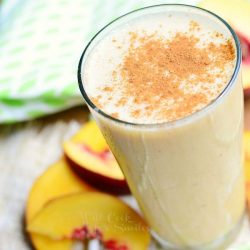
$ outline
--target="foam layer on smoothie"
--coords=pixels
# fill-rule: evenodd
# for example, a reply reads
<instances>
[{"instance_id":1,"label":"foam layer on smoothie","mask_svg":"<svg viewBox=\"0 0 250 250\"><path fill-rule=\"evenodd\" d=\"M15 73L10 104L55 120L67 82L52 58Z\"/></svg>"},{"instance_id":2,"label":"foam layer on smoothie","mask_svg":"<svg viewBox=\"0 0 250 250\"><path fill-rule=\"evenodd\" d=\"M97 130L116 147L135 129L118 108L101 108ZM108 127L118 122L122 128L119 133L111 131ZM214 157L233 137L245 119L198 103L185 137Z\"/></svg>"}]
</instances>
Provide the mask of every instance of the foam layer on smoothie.
<instances>
[{"instance_id":1,"label":"foam layer on smoothie","mask_svg":"<svg viewBox=\"0 0 250 250\"><path fill-rule=\"evenodd\" d=\"M235 47L233 39L229 33L225 35L225 28L199 15L179 12L148 14L134 19L115 29L99 41L93 48L84 64L83 81L86 91L92 102L100 109L109 115L124 121L136 123L158 123L176 120L189 115L203 108L213 101L223 90L232 77L236 62Z\"/></svg>"}]
</instances>

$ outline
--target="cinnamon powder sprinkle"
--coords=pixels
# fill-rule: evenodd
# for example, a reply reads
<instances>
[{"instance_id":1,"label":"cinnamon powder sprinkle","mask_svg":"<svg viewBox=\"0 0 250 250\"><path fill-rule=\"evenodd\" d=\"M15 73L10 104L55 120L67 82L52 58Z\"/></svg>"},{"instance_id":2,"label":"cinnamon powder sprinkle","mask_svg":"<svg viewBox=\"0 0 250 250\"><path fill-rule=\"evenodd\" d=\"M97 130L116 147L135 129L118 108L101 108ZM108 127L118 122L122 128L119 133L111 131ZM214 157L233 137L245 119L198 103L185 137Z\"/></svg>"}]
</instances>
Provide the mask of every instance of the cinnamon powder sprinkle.
<instances>
[{"instance_id":1,"label":"cinnamon powder sprinkle","mask_svg":"<svg viewBox=\"0 0 250 250\"><path fill-rule=\"evenodd\" d=\"M130 32L130 46L128 51L124 58L122 63L116 71L121 75L122 81L121 86L123 91L123 100L119 105L125 104L124 99L127 96L132 97L136 105L148 106L146 109L131 111L131 116L135 118L152 115L155 110L158 109L156 118L160 120L165 120L169 121L178 119L194 112L207 104L212 99L208 96L212 93L205 87L203 92L199 93L186 93L180 85L184 82L192 89L199 83L205 82L213 84L217 77L221 77L225 69L225 65L235 59L235 51L231 40L221 44L210 43L205 46L198 46L199 38L185 33L177 33L172 39L168 40L161 38L155 34L153 35L145 35L141 36L134 32ZM215 68L220 69L220 73L214 74L210 72ZM193 27L197 28L196 23L192 23Z\"/></svg>"},{"instance_id":2,"label":"cinnamon powder sprinkle","mask_svg":"<svg viewBox=\"0 0 250 250\"><path fill-rule=\"evenodd\" d=\"M106 92L110 92L114 89L111 87L107 86L102 89L102 90Z\"/></svg>"},{"instance_id":3,"label":"cinnamon powder sprinkle","mask_svg":"<svg viewBox=\"0 0 250 250\"><path fill-rule=\"evenodd\" d=\"M137 118L140 116L141 110L137 109L132 111L131 112L131 116Z\"/></svg>"},{"instance_id":4,"label":"cinnamon powder sprinkle","mask_svg":"<svg viewBox=\"0 0 250 250\"><path fill-rule=\"evenodd\" d=\"M116 111L115 113L111 113L110 115L115 118L119 118L119 115Z\"/></svg>"},{"instance_id":5,"label":"cinnamon powder sprinkle","mask_svg":"<svg viewBox=\"0 0 250 250\"><path fill-rule=\"evenodd\" d=\"M199 24L195 21L190 21L189 27L190 25L189 30L190 31L199 31L201 29Z\"/></svg>"},{"instance_id":6,"label":"cinnamon powder sprinkle","mask_svg":"<svg viewBox=\"0 0 250 250\"><path fill-rule=\"evenodd\" d=\"M232 40L214 43L214 42L206 43L193 33L190 30L194 31L199 30L199 25L195 22L191 22L190 27L189 33L177 33L170 39L163 38L156 32L152 34L129 32L129 48L123 55L122 61L112 73L113 82L111 86L107 86L102 89L115 97L116 90L122 96L114 103L118 107L122 107L131 104L128 108L132 118L137 119L148 117L154 118L156 122L170 121L177 120L201 109L218 96L226 85L228 80L225 76L225 72L228 68L235 60L235 50ZM212 36L219 38L223 41L223 37L221 33L217 33ZM100 103L96 98L93 102L100 107ZM118 113L112 113L111 116L118 118ZM121 47L116 40L116 47ZM220 78L220 82L216 81Z\"/></svg>"},{"instance_id":7,"label":"cinnamon powder sprinkle","mask_svg":"<svg viewBox=\"0 0 250 250\"><path fill-rule=\"evenodd\" d=\"M95 106L101 109L103 108L103 104L100 102L100 98L102 97L99 96L97 97L92 97L91 100Z\"/></svg>"},{"instance_id":8,"label":"cinnamon powder sprinkle","mask_svg":"<svg viewBox=\"0 0 250 250\"><path fill-rule=\"evenodd\" d=\"M121 97L116 104L118 106L124 106L127 102L127 98L125 97Z\"/></svg>"}]
</instances>

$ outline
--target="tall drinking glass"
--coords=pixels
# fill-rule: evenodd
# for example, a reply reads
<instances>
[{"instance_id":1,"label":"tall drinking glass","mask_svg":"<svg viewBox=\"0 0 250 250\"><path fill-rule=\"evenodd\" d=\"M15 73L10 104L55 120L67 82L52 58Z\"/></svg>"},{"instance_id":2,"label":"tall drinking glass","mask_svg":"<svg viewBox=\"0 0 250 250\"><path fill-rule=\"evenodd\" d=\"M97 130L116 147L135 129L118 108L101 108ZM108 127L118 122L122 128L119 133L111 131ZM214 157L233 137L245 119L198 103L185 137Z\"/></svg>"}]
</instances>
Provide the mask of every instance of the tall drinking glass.
<instances>
[{"instance_id":1,"label":"tall drinking glass","mask_svg":"<svg viewBox=\"0 0 250 250\"><path fill-rule=\"evenodd\" d=\"M84 99L118 162L125 176L129 186L141 209L151 229L153 236L164 249L216 249L227 246L236 235L240 227L244 212L245 204L242 146L243 118L243 95L240 70L241 62L241 54L240 45L236 35L229 25L219 17L212 13L196 7L183 5L159 5L145 8L129 13L117 19L102 29L90 42L82 54L79 65L78 74L79 85ZM170 13L174 11L186 15L199 15L215 26L220 26L224 33L232 37L235 49L236 59L235 67L231 79L216 99L200 110L183 118L168 122L153 124L133 123L112 117L94 104L86 91L84 78L86 62L98 44L104 37L135 19L149 14ZM97 76L99 70L97 66L96 71Z\"/></svg>"}]
</instances>

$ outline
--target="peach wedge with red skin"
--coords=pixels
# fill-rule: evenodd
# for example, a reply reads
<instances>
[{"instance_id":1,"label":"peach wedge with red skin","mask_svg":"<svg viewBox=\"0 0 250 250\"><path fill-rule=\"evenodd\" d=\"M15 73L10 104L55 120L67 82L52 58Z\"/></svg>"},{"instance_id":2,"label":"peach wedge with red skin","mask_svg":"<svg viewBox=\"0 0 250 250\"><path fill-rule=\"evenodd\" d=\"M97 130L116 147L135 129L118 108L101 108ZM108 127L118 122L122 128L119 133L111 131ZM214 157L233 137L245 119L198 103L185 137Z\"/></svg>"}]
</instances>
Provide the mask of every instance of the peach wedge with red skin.
<instances>
[{"instance_id":1,"label":"peach wedge with red skin","mask_svg":"<svg viewBox=\"0 0 250 250\"><path fill-rule=\"evenodd\" d=\"M249 161L250 163L250 131L245 131L244 134L244 147L245 161Z\"/></svg>"},{"instance_id":2,"label":"peach wedge with red skin","mask_svg":"<svg viewBox=\"0 0 250 250\"><path fill-rule=\"evenodd\" d=\"M47 202L56 198L69 194L79 192L95 190L87 184L82 181L71 169L68 165L64 158L62 158L57 162L50 166L35 182L31 190L27 201L26 210L26 223L29 224L32 219L43 207ZM30 238L33 245L37 250L66 250L71 249L72 244L71 240L55 241L45 236L37 234L29 233Z\"/></svg>"},{"instance_id":3,"label":"peach wedge with red skin","mask_svg":"<svg viewBox=\"0 0 250 250\"><path fill-rule=\"evenodd\" d=\"M104 138L99 129L94 121L90 121L83 126L78 133L63 145L65 154L69 163L74 171L85 180L96 187L104 191L115 193L129 193L129 190L123 174L118 164L110 150Z\"/></svg>"},{"instance_id":4,"label":"peach wedge with red skin","mask_svg":"<svg viewBox=\"0 0 250 250\"><path fill-rule=\"evenodd\" d=\"M249 161L245 161L245 168L246 184L246 194L247 198L246 196L247 200L249 209L250 209L250 161L248 160Z\"/></svg>"},{"instance_id":5,"label":"peach wedge with red skin","mask_svg":"<svg viewBox=\"0 0 250 250\"><path fill-rule=\"evenodd\" d=\"M73 194L55 200L48 203L32 220L28 226L28 231L34 233L48 237L55 240L63 240L68 239L73 241L76 240L85 241L94 238L99 239L102 244L108 249L120 249L118 246L125 250L145 250L148 248L150 241L150 235L147 226L141 217L132 209L120 200L108 194L96 192L89 192L85 193Z\"/></svg>"},{"instance_id":6,"label":"peach wedge with red skin","mask_svg":"<svg viewBox=\"0 0 250 250\"><path fill-rule=\"evenodd\" d=\"M44 205L49 201L55 198L66 195L72 193L86 191L94 190L95 189L82 181L71 169L63 157L57 162L49 167L35 182L31 190L27 201L26 210L26 221L29 222Z\"/></svg>"},{"instance_id":7,"label":"peach wedge with red skin","mask_svg":"<svg viewBox=\"0 0 250 250\"><path fill-rule=\"evenodd\" d=\"M246 96L250 95L250 31L249 27L250 19L250 2L247 0L204 0L199 3L200 7L207 9L222 17L224 19L231 25L236 32L240 40L242 48L242 67L243 81L244 93Z\"/></svg>"}]
</instances>

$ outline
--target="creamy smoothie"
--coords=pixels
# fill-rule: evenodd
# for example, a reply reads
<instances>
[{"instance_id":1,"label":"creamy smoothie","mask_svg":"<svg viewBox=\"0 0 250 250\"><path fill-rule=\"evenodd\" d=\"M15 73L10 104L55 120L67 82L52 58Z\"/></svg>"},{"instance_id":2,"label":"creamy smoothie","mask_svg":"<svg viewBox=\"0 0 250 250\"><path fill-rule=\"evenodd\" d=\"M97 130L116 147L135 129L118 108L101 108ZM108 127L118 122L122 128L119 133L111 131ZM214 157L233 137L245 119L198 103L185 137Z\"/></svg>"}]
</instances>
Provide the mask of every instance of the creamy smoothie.
<instances>
[{"instance_id":1,"label":"creamy smoothie","mask_svg":"<svg viewBox=\"0 0 250 250\"><path fill-rule=\"evenodd\" d=\"M90 43L80 63L80 84L84 96L109 145L126 177L128 184L156 238L164 246L171 246L175 249L218 249L236 232L242 218L245 204L242 156L243 102L241 80L239 72L240 59L235 40L230 30L218 17L197 8L178 5L167 5L148 8L132 13L119 19L107 27Z\"/></svg>"}]
</instances>

